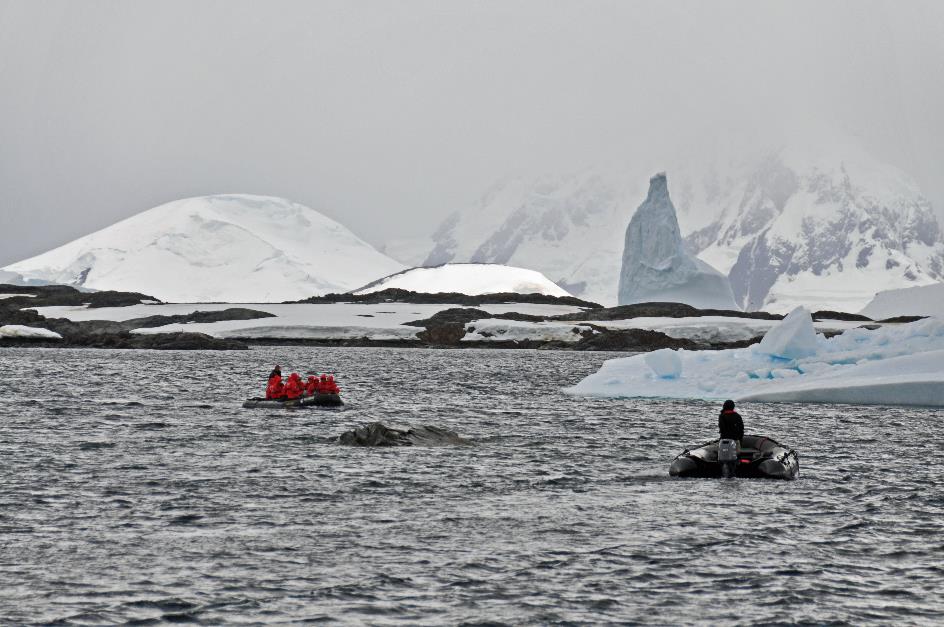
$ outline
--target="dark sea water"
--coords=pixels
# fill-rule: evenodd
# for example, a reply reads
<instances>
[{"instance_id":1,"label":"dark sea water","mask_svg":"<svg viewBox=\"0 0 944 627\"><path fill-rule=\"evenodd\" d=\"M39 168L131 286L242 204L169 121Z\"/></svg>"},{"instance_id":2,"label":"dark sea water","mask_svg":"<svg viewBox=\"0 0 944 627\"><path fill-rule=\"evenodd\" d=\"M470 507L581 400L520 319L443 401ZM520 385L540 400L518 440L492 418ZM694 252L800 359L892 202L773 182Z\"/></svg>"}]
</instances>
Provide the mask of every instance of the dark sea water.
<instances>
[{"instance_id":1,"label":"dark sea water","mask_svg":"<svg viewBox=\"0 0 944 627\"><path fill-rule=\"evenodd\" d=\"M670 479L667 465L685 447L714 437L717 406L698 402L572 399L558 390L597 369L611 354L534 351L269 348L230 353L7 349L0 351L0 624L239 623L468 624L632 623L653 624L941 624L944 618L944 456L940 441L944 412L937 410L843 406L743 405L747 431L770 436L799 450L802 473L797 481ZM348 404L344 411L242 410L241 399L261 391L269 368L277 361L288 369L336 370ZM370 449L342 447L333 441L343 431L371 421L444 426L476 441L469 447Z\"/></svg>"}]
</instances>

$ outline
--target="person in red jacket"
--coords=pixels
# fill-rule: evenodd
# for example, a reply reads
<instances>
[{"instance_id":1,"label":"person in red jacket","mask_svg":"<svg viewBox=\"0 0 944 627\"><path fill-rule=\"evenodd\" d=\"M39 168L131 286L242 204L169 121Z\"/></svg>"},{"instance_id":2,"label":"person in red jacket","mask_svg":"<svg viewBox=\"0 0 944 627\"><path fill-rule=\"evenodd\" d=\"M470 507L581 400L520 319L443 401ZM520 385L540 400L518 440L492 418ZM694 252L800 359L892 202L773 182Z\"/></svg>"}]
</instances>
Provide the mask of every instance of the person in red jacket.
<instances>
[{"instance_id":1,"label":"person in red jacket","mask_svg":"<svg viewBox=\"0 0 944 627\"><path fill-rule=\"evenodd\" d=\"M313 396L317 393L318 389L318 379L314 376L309 376L305 388L305 394L308 396Z\"/></svg>"},{"instance_id":2,"label":"person in red jacket","mask_svg":"<svg viewBox=\"0 0 944 627\"><path fill-rule=\"evenodd\" d=\"M290 400L294 400L300 398L304 391L304 386L298 374L294 372L289 376L287 384L285 386L285 396Z\"/></svg>"},{"instance_id":3,"label":"person in red jacket","mask_svg":"<svg viewBox=\"0 0 944 627\"><path fill-rule=\"evenodd\" d=\"M327 375L325 386L325 393L332 394L339 394L341 390L336 384L333 375Z\"/></svg>"},{"instance_id":4,"label":"person in red jacket","mask_svg":"<svg viewBox=\"0 0 944 627\"><path fill-rule=\"evenodd\" d=\"M281 398L285 396L285 387L282 382L281 374L273 374L270 378L266 390L266 399L269 400Z\"/></svg>"}]
</instances>

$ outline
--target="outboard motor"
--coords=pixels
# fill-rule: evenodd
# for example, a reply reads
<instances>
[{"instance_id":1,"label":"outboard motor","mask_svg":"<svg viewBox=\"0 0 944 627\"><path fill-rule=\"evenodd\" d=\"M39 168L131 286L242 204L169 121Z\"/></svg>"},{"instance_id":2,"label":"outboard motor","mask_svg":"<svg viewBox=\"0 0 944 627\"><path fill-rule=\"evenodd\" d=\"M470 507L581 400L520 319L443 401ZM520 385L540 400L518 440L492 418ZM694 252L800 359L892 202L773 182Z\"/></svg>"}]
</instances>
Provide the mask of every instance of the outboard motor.
<instances>
[{"instance_id":1,"label":"outboard motor","mask_svg":"<svg viewBox=\"0 0 944 627\"><path fill-rule=\"evenodd\" d=\"M726 478L733 476L735 472L736 465L738 461L738 446L736 440L728 439L720 439L718 447L718 460L721 465L722 476Z\"/></svg>"}]
</instances>

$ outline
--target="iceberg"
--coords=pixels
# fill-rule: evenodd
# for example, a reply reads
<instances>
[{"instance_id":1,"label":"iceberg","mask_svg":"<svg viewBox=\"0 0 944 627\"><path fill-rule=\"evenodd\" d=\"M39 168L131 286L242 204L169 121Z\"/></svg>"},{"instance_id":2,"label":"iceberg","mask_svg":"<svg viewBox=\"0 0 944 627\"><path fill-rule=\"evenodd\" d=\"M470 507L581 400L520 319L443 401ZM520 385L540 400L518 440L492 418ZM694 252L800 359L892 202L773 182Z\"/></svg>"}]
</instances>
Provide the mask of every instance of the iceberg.
<instances>
[{"instance_id":1,"label":"iceberg","mask_svg":"<svg viewBox=\"0 0 944 627\"><path fill-rule=\"evenodd\" d=\"M755 349L756 352L784 359L794 359L811 356L817 352L816 334L812 320L812 316L806 308L799 306L786 316L781 323L768 331Z\"/></svg>"},{"instance_id":2,"label":"iceberg","mask_svg":"<svg viewBox=\"0 0 944 627\"><path fill-rule=\"evenodd\" d=\"M685 251L675 208L670 198L665 173L660 173L650 179L650 186L646 200L639 206L627 227L619 283L618 301L620 305L648 302L679 302L702 308L738 310L728 278L706 263Z\"/></svg>"},{"instance_id":3,"label":"iceberg","mask_svg":"<svg viewBox=\"0 0 944 627\"><path fill-rule=\"evenodd\" d=\"M797 310L768 332L769 342L746 348L717 351L676 351L680 364L678 377L661 377L643 355L609 360L596 372L563 392L571 395L614 398L649 397L718 400L729 398L745 401L838 403L896 405L944 406L944 318L930 318L909 324L889 325L875 329L855 328L828 339L814 334L808 312Z\"/></svg>"}]
</instances>

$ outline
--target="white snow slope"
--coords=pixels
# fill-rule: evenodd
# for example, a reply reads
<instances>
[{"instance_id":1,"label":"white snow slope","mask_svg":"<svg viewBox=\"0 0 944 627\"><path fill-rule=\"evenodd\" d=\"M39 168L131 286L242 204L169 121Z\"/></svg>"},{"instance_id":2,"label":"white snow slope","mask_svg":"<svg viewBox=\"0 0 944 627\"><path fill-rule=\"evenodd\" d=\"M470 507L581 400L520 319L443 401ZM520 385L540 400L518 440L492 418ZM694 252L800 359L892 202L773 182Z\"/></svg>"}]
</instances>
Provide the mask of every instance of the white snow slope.
<instances>
[{"instance_id":1,"label":"white snow slope","mask_svg":"<svg viewBox=\"0 0 944 627\"><path fill-rule=\"evenodd\" d=\"M937 316L944 317L944 283L937 283L925 286L882 291L878 293L860 313L873 319L878 320L899 316L915 315L920 316Z\"/></svg>"},{"instance_id":2,"label":"white snow slope","mask_svg":"<svg viewBox=\"0 0 944 627\"><path fill-rule=\"evenodd\" d=\"M0 338L33 338L56 339L62 339L61 335L48 329L21 325L4 325L0 327Z\"/></svg>"},{"instance_id":3,"label":"white snow slope","mask_svg":"<svg viewBox=\"0 0 944 627\"><path fill-rule=\"evenodd\" d=\"M944 406L944 319L932 318L905 325L885 326L877 330L855 328L828 339L814 333L809 312L799 307L769 332L762 343L748 348L719 351L676 351L681 363L680 370L668 377L660 376L647 364L644 355L606 361L598 372L564 391L569 394L598 397L650 397L846 403Z\"/></svg>"},{"instance_id":4,"label":"white snow slope","mask_svg":"<svg viewBox=\"0 0 944 627\"><path fill-rule=\"evenodd\" d=\"M665 173L651 177L648 196L632 217L626 231L619 286L618 303L622 305L647 302L680 302L700 308L738 310L727 277L686 251L681 236L675 208L669 196Z\"/></svg>"},{"instance_id":5,"label":"white snow slope","mask_svg":"<svg viewBox=\"0 0 944 627\"><path fill-rule=\"evenodd\" d=\"M758 158L664 163L681 230L690 251L730 278L737 304L748 310L763 309L785 313L797 305L854 312L860 310L878 290L915 286L944 280L944 238L930 205L909 176L850 145L830 154L784 150ZM635 209L646 194L645 182L654 167L647 165L600 168L568 176L506 180L497 185L477 204L448 217L432 235L435 244L426 259L425 266L455 261L493 262L533 268L578 297L610 305L616 304L624 231Z\"/></svg>"},{"instance_id":6,"label":"white snow slope","mask_svg":"<svg viewBox=\"0 0 944 627\"><path fill-rule=\"evenodd\" d=\"M402 289L422 293L434 293L453 292L471 295L498 293L542 294L557 296L570 296L570 294L537 271L497 264L454 263L433 267L423 267L413 268L381 279L354 291L353 294L365 294L392 288Z\"/></svg>"},{"instance_id":7,"label":"white snow slope","mask_svg":"<svg viewBox=\"0 0 944 627\"><path fill-rule=\"evenodd\" d=\"M249 195L219 195L184 199L153 208L53 250L4 268L25 277L101 290L120 290L147 293L166 301L187 302L221 302L282 301L353 289L370 281L403 269L401 264L380 253L338 223L309 208L281 198Z\"/></svg>"}]
</instances>

